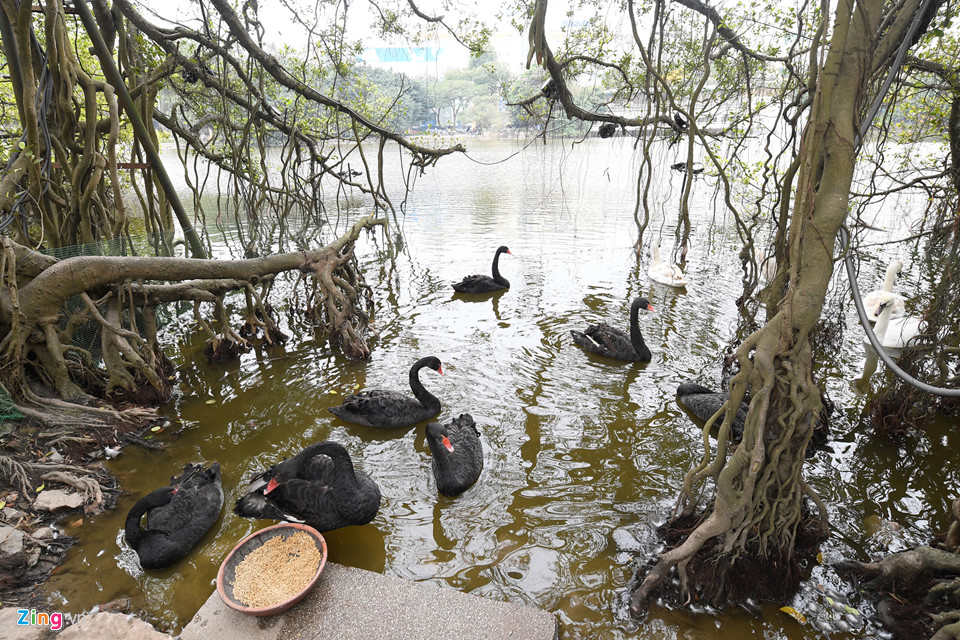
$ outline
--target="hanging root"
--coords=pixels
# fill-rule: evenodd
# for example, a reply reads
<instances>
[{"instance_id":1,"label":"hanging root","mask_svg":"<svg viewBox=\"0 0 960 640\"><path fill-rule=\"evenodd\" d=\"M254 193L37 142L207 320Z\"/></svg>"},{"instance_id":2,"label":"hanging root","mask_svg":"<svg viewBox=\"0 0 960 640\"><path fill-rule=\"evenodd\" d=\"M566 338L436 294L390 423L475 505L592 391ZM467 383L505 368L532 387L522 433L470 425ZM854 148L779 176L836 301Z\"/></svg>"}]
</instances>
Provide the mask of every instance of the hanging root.
<instances>
[{"instance_id":1,"label":"hanging root","mask_svg":"<svg viewBox=\"0 0 960 640\"><path fill-rule=\"evenodd\" d=\"M229 321L229 316L223 303L224 295L220 295L215 298L216 314L221 330L219 334L215 332L200 312L200 302L194 302L194 316L202 331L210 337L204 348L204 354L209 362L219 362L236 358L247 351L250 347L250 343L232 328Z\"/></svg>"},{"instance_id":2,"label":"hanging root","mask_svg":"<svg viewBox=\"0 0 960 640\"><path fill-rule=\"evenodd\" d=\"M281 331L273 318L273 309L269 304L264 302L252 285L248 283L245 289L247 312L246 321L240 331L241 336L248 339L259 335L260 328L264 328L264 341L270 345L282 345L290 338Z\"/></svg>"},{"instance_id":3,"label":"hanging root","mask_svg":"<svg viewBox=\"0 0 960 640\"><path fill-rule=\"evenodd\" d=\"M23 464L7 456L0 456L0 478L2 478L5 485L18 488L22 495L26 495L29 490L32 490L32 485L27 471Z\"/></svg>"},{"instance_id":4,"label":"hanging root","mask_svg":"<svg viewBox=\"0 0 960 640\"><path fill-rule=\"evenodd\" d=\"M339 346L348 357L361 359L369 357L370 353L366 340L370 326L368 311L371 306L372 293L356 267L356 260L352 245L338 253L321 255L317 260L305 264L302 270L308 270L314 277L309 281L313 289L307 292L308 309L307 314L315 323L322 324L328 333L331 344Z\"/></svg>"},{"instance_id":5,"label":"hanging root","mask_svg":"<svg viewBox=\"0 0 960 640\"><path fill-rule=\"evenodd\" d=\"M928 546L923 546L890 555L876 562L843 561L835 565L837 570L865 581L860 584L861 589L875 593L879 599L876 612L886 628L894 632L895 637L926 637L930 635L930 621L941 628L933 637L941 640L958 637L960 614L960 578L960 555Z\"/></svg>"}]
</instances>

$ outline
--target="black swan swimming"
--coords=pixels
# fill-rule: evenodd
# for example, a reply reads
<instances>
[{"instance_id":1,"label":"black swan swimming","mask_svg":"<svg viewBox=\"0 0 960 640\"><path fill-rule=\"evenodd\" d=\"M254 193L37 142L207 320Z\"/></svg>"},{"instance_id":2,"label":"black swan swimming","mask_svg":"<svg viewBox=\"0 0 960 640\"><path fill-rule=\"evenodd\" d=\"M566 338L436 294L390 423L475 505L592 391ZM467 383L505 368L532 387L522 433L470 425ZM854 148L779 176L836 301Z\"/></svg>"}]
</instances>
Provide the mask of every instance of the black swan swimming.
<instances>
[{"instance_id":1,"label":"black swan swimming","mask_svg":"<svg viewBox=\"0 0 960 640\"><path fill-rule=\"evenodd\" d=\"M187 464L180 476L171 478L171 486L160 488L141 498L128 513L125 524L125 540L138 554L141 567L145 569L160 569L170 566L185 556L212 526L219 517L224 501L219 463L214 463L206 470L200 465ZM146 512L147 518L146 529L141 528L141 519Z\"/></svg>"},{"instance_id":2,"label":"black swan swimming","mask_svg":"<svg viewBox=\"0 0 960 640\"><path fill-rule=\"evenodd\" d=\"M454 496L464 492L474 484L480 475L483 464L482 448L479 437L479 432L472 417L468 414L462 414L443 425L433 421L426 426L426 439L433 457L432 468L439 492L445 495Z\"/></svg>"},{"instance_id":3,"label":"black swan swimming","mask_svg":"<svg viewBox=\"0 0 960 640\"><path fill-rule=\"evenodd\" d=\"M364 425L391 428L405 427L433 417L441 411L440 401L424 388L419 379L419 370L427 366L442 375L441 361L437 358L431 356L422 358L413 365L409 373L409 383L415 399L397 391L375 389L362 391L357 394L346 397L340 406L329 408L329 411L346 421Z\"/></svg>"},{"instance_id":4,"label":"black swan swimming","mask_svg":"<svg viewBox=\"0 0 960 640\"><path fill-rule=\"evenodd\" d=\"M706 421L716 413L727 399L730 393L716 392L702 385L691 382L685 382L676 389L680 404L690 411L701 420ZM731 428L733 438L738 441L742 438L748 407L747 402L741 402ZM724 416L722 414L715 423L718 427Z\"/></svg>"},{"instance_id":5,"label":"black swan swimming","mask_svg":"<svg viewBox=\"0 0 960 640\"><path fill-rule=\"evenodd\" d=\"M507 289L510 285L509 281L500 274L498 267L499 258L502 253L512 254L506 246L500 246L496 251L493 261L492 269L493 277L485 275L471 275L466 277L460 282L452 285L455 291L462 293L484 293Z\"/></svg>"},{"instance_id":6,"label":"black swan swimming","mask_svg":"<svg viewBox=\"0 0 960 640\"><path fill-rule=\"evenodd\" d=\"M590 326L585 332L570 330L575 343L587 350L603 356L627 361L650 362L652 354L645 344L638 323L638 313L641 308L651 311L655 310L645 297L637 297L631 305L630 314L630 335L619 329L603 323Z\"/></svg>"},{"instance_id":7,"label":"black swan swimming","mask_svg":"<svg viewBox=\"0 0 960 640\"><path fill-rule=\"evenodd\" d=\"M373 520L379 509L381 498L380 490L370 476L354 467L349 454L343 446L335 442L323 441L309 446L292 458L283 461L254 477L246 494L236 501L234 512L243 517L304 522L322 532L350 525L363 525Z\"/></svg>"}]
</instances>

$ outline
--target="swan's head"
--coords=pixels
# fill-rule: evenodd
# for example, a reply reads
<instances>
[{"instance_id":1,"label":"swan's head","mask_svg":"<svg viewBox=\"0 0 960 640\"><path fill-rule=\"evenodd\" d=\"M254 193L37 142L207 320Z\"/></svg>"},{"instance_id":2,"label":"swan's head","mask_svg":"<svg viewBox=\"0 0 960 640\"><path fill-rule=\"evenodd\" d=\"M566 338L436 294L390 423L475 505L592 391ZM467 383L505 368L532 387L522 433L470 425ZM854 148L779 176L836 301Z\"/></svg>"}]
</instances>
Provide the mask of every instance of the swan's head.
<instances>
[{"instance_id":1,"label":"swan's head","mask_svg":"<svg viewBox=\"0 0 960 640\"><path fill-rule=\"evenodd\" d=\"M503 245L498 248L496 254L505 253L512 255L512 253L507 246Z\"/></svg>"},{"instance_id":2,"label":"swan's head","mask_svg":"<svg viewBox=\"0 0 960 640\"><path fill-rule=\"evenodd\" d=\"M286 459L269 469L263 474L262 479L267 481L267 485L263 490L263 494L267 495L289 480L296 476L296 469L292 459Z\"/></svg>"},{"instance_id":3,"label":"swan's head","mask_svg":"<svg viewBox=\"0 0 960 640\"><path fill-rule=\"evenodd\" d=\"M454 448L449 438L449 433L445 426L440 423L432 422L427 425L426 432L429 444L432 450L434 446L443 446L448 452L453 453Z\"/></svg>"},{"instance_id":4,"label":"swan's head","mask_svg":"<svg viewBox=\"0 0 960 640\"><path fill-rule=\"evenodd\" d=\"M443 376L443 372L441 362L438 358L431 356L424 359L424 366L433 369Z\"/></svg>"},{"instance_id":5,"label":"swan's head","mask_svg":"<svg viewBox=\"0 0 960 640\"><path fill-rule=\"evenodd\" d=\"M643 309L651 312L655 312L655 309L652 305L646 298L641 296L634 299L632 306L638 309Z\"/></svg>"},{"instance_id":6,"label":"swan's head","mask_svg":"<svg viewBox=\"0 0 960 640\"><path fill-rule=\"evenodd\" d=\"M885 291L881 291L878 299L877 304L874 308L873 313L874 316L879 317L886 308L891 306L897 298L898 296L890 292Z\"/></svg>"}]
</instances>

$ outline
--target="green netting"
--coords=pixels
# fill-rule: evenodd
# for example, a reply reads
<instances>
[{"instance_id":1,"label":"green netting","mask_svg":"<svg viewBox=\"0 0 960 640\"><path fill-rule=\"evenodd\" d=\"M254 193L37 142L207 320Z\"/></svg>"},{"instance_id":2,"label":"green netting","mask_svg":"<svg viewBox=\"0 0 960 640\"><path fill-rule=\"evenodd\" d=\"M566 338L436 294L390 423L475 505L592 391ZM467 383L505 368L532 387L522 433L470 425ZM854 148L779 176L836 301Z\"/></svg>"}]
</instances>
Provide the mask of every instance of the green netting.
<instances>
[{"instance_id":1,"label":"green netting","mask_svg":"<svg viewBox=\"0 0 960 640\"><path fill-rule=\"evenodd\" d=\"M40 252L61 259L82 256L142 256L172 255L173 239L172 234L146 234L141 236L109 239L93 243L46 249L41 249ZM72 339L72 345L89 353L94 366L102 361L101 344L101 328L98 322L91 320L75 330ZM67 299L61 311L61 329L65 329L67 319L85 306L82 297L77 295ZM179 310L171 309L169 313L157 313L158 328L164 325ZM140 334L145 334L142 313L138 308L135 312L134 322ZM122 312L122 320L125 327L130 327L130 312L125 308ZM81 351L71 350L65 355L77 361L82 359Z\"/></svg>"},{"instance_id":2,"label":"green netting","mask_svg":"<svg viewBox=\"0 0 960 640\"><path fill-rule=\"evenodd\" d=\"M17 408L9 394L0 386L0 424L2 424L5 419L18 419L23 417L23 415Z\"/></svg>"},{"instance_id":3,"label":"green netting","mask_svg":"<svg viewBox=\"0 0 960 640\"><path fill-rule=\"evenodd\" d=\"M7 420L15 420L23 418L23 414L19 411L9 395L4 388L0 385L0 436L5 435L10 432L10 428L4 429L3 427Z\"/></svg>"},{"instance_id":4,"label":"green netting","mask_svg":"<svg viewBox=\"0 0 960 640\"><path fill-rule=\"evenodd\" d=\"M40 252L61 259L78 256L99 255L107 256L164 255L173 255L173 235L169 233L151 233L138 236L127 236L99 241L92 243L47 249L41 249Z\"/></svg>"}]
</instances>

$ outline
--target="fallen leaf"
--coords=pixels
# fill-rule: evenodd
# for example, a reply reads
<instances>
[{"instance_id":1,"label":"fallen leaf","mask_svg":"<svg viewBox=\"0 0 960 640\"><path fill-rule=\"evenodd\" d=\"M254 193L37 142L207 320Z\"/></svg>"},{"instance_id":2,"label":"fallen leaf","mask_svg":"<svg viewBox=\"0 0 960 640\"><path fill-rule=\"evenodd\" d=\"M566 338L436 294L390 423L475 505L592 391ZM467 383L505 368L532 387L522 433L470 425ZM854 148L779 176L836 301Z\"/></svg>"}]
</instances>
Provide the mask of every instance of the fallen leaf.
<instances>
[{"instance_id":1,"label":"fallen leaf","mask_svg":"<svg viewBox=\"0 0 960 640\"><path fill-rule=\"evenodd\" d=\"M805 616L794 608L789 606L784 606L779 609L786 613L802 624L806 624L806 620Z\"/></svg>"},{"instance_id":2,"label":"fallen leaf","mask_svg":"<svg viewBox=\"0 0 960 640\"><path fill-rule=\"evenodd\" d=\"M210 405L216 403L216 400L214 399L210 399L206 401L206 404Z\"/></svg>"},{"instance_id":3,"label":"fallen leaf","mask_svg":"<svg viewBox=\"0 0 960 640\"><path fill-rule=\"evenodd\" d=\"M0 509L3 509L6 505L6 501L4 500L5 501L0 501Z\"/></svg>"},{"instance_id":4,"label":"fallen leaf","mask_svg":"<svg viewBox=\"0 0 960 640\"><path fill-rule=\"evenodd\" d=\"M46 484L41 484L40 486L36 488L36 490L38 493L44 489L45 485Z\"/></svg>"},{"instance_id":5,"label":"fallen leaf","mask_svg":"<svg viewBox=\"0 0 960 640\"><path fill-rule=\"evenodd\" d=\"M861 614L858 610L848 605L844 605L844 611L847 613L853 614L857 616L860 616Z\"/></svg>"},{"instance_id":6,"label":"fallen leaf","mask_svg":"<svg viewBox=\"0 0 960 640\"><path fill-rule=\"evenodd\" d=\"M818 552L817 557L817 562L822 565L824 562L823 556L822 552Z\"/></svg>"},{"instance_id":7,"label":"fallen leaf","mask_svg":"<svg viewBox=\"0 0 960 640\"><path fill-rule=\"evenodd\" d=\"M339 394L338 393L338 391L332 389L328 391L328 394L335 395Z\"/></svg>"},{"instance_id":8,"label":"fallen leaf","mask_svg":"<svg viewBox=\"0 0 960 640\"><path fill-rule=\"evenodd\" d=\"M162 431L163 427L159 425L151 428L151 431L154 432L158 432Z\"/></svg>"}]
</instances>

